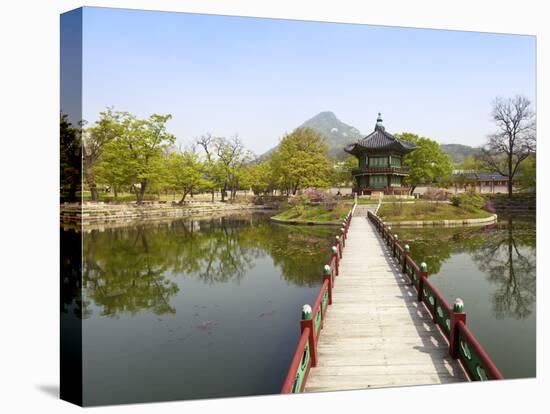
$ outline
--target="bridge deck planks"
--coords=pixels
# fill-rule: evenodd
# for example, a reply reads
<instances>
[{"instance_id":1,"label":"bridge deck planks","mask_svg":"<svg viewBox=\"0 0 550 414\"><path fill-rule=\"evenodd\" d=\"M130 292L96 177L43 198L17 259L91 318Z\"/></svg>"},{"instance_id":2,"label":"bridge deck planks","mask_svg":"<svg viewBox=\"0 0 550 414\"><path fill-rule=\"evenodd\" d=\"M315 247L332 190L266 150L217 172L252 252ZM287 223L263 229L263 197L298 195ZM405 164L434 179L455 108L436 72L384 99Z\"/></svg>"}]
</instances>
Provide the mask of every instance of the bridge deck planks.
<instances>
[{"instance_id":1,"label":"bridge deck planks","mask_svg":"<svg viewBox=\"0 0 550 414\"><path fill-rule=\"evenodd\" d=\"M333 294L333 303L329 309L318 344L319 363L317 367L311 369L305 388L305 392L310 392L395 386L449 383L467 380L459 363L449 356L447 342L422 305L416 301L416 292L407 282L371 223L366 218L365 208L352 221L343 258L340 263L340 274L336 279Z\"/></svg>"}]
</instances>

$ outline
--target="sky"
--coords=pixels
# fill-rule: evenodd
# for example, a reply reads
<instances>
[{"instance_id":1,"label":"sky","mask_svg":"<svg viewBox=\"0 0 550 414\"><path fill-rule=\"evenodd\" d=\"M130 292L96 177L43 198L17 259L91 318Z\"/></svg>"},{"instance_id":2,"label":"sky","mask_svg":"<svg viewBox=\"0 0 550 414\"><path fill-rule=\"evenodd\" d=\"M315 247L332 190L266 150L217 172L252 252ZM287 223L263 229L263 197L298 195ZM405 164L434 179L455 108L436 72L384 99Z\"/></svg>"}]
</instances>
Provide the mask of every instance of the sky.
<instances>
[{"instance_id":1,"label":"sky","mask_svg":"<svg viewBox=\"0 0 550 414\"><path fill-rule=\"evenodd\" d=\"M259 155L276 145L281 137L321 111L333 111L341 121L358 128L365 136L373 130L378 112L382 112L386 129L391 133L412 132L445 143L457 143L475 146L483 144L495 127L490 117L492 101L497 97L526 96L534 102L536 91L536 41L534 36L420 29L348 24L86 7L83 11L83 67L82 88L83 118L92 124L108 105L144 117L154 113L173 115L167 126L182 145L205 133L229 137L237 134L248 148Z\"/></svg>"}]
</instances>

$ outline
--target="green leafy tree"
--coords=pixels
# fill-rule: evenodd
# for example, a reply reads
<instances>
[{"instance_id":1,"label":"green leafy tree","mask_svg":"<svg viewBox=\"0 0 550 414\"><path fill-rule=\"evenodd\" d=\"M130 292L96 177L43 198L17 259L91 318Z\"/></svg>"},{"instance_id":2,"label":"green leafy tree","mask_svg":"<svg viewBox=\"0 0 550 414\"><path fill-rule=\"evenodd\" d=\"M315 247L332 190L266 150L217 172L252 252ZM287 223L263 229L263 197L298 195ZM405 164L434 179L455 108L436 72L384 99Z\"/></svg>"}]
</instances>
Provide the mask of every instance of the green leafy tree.
<instances>
[{"instance_id":1,"label":"green leafy tree","mask_svg":"<svg viewBox=\"0 0 550 414\"><path fill-rule=\"evenodd\" d=\"M536 189L536 158L535 154L533 154L525 160L522 164L520 168L520 173L517 180L519 185L522 190L534 192Z\"/></svg>"},{"instance_id":2,"label":"green leafy tree","mask_svg":"<svg viewBox=\"0 0 550 414\"><path fill-rule=\"evenodd\" d=\"M270 160L266 160L255 164L251 164L244 166L241 170L240 184L243 189L251 189L254 194L257 195L266 194L272 192L275 186Z\"/></svg>"},{"instance_id":3,"label":"green leafy tree","mask_svg":"<svg viewBox=\"0 0 550 414\"><path fill-rule=\"evenodd\" d=\"M460 165L460 169L466 172L477 172L481 171L483 167L483 163L477 158L472 155L468 155L462 162Z\"/></svg>"},{"instance_id":4,"label":"green leafy tree","mask_svg":"<svg viewBox=\"0 0 550 414\"><path fill-rule=\"evenodd\" d=\"M182 197L179 203L183 204L187 195L198 190L203 188L208 185L204 177L204 165L199 158L197 153L186 150L184 151L172 152L167 155L166 166L169 186L181 192Z\"/></svg>"},{"instance_id":5,"label":"green leafy tree","mask_svg":"<svg viewBox=\"0 0 550 414\"><path fill-rule=\"evenodd\" d=\"M80 129L73 127L69 121L66 114L61 114L60 119L60 178L61 200L64 201L73 202L78 200L76 193L81 190L81 175L82 165L80 135Z\"/></svg>"},{"instance_id":6,"label":"green leafy tree","mask_svg":"<svg viewBox=\"0 0 550 414\"><path fill-rule=\"evenodd\" d=\"M353 177L351 173L353 169L358 167L358 159L353 156L348 156L344 161L340 161L336 160L333 164L332 169L332 177L331 184L335 186L350 186L353 182Z\"/></svg>"},{"instance_id":7,"label":"green leafy tree","mask_svg":"<svg viewBox=\"0 0 550 414\"><path fill-rule=\"evenodd\" d=\"M281 141L277 150L272 154L272 165L279 187L288 194L295 194L299 189L309 187L326 187L330 184L331 170L331 165L328 157L328 148L324 142L323 138L319 133L312 129L308 128L298 128L291 133L284 136Z\"/></svg>"},{"instance_id":8,"label":"green leafy tree","mask_svg":"<svg viewBox=\"0 0 550 414\"><path fill-rule=\"evenodd\" d=\"M121 119L128 116L128 113L116 111L112 108L108 108L100 113L99 119L93 126L86 129L83 138L83 161L86 183L90 191L92 201L98 201L98 193L96 181L96 166L100 159L106 145L113 141L124 133L124 127L121 123Z\"/></svg>"},{"instance_id":9,"label":"green leafy tree","mask_svg":"<svg viewBox=\"0 0 550 414\"><path fill-rule=\"evenodd\" d=\"M122 131L119 137L109 142L105 147L105 161L101 168L115 168L120 179L126 183L139 184L136 194L138 204L143 202L145 193L151 185L159 184L166 176L165 169L164 155L168 147L175 142L175 137L166 130L166 122L171 119L171 115L163 115L153 114L147 119L139 119L131 114L125 113L120 122Z\"/></svg>"},{"instance_id":10,"label":"green leafy tree","mask_svg":"<svg viewBox=\"0 0 550 414\"><path fill-rule=\"evenodd\" d=\"M416 149L405 156L404 161L404 165L410 168L409 175L406 180L407 184L411 186L411 195L418 185L427 185L436 184L440 185L448 183L451 177L453 168L451 159L448 154L441 150L439 143L431 139L410 133L403 133L395 135L399 138L411 142L416 145Z\"/></svg>"}]
</instances>

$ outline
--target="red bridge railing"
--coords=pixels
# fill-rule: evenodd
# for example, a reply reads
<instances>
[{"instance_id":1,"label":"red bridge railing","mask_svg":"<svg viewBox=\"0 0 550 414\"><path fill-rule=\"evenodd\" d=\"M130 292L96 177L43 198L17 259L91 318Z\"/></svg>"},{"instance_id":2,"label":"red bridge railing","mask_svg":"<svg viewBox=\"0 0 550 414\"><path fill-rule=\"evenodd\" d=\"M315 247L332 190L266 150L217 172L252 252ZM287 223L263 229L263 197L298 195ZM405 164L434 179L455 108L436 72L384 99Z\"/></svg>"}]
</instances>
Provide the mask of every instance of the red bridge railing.
<instances>
[{"instance_id":1,"label":"red bridge railing","mask_svg":"<svg viewBox=\"0 0 550 414\"><path fill-rule=\"evenodd\" d=\"M502 375L476 338L466 325L466 314L464 310L464 305L461 299L456 299L452 307L447 302L441 293L428 279L427 264L421 263L419 267L410 254L410 249L408 245L402 246L397 234L392 234L391 227L385 225L379 217L368 211L368 218L374 225L391 252L398 262L403 273L407 275L417 294L418 301L422 302L430 314L434 323L439 327L449 343L449 352L454 359L459 358L470 380L475 381L498 379L503 379Z\"/></svg>"},{"instance_id":2,"label":"red bridge railing","mask_svg":"<svg viewBox=\"0 0 550 414\"><path fill-rule=\"evenodd\" d=\"M303 391L306 383L310 368L317 366L318 361L317 346L325 318L328 306L332 304L332 293L337 275L339 274L339 263L344 251L348 232L356 205L354 204L341 226L339 234L335 236L336 243L331 248L331 258L328 264L324 266L324 272L322 276L323 281L319 292L314 303L313 308L308 304L304 305L302 309L302 316L300 322L301 335L286 377L282 387L281 393L298 393Z\"/></svg>"}]
</instances>

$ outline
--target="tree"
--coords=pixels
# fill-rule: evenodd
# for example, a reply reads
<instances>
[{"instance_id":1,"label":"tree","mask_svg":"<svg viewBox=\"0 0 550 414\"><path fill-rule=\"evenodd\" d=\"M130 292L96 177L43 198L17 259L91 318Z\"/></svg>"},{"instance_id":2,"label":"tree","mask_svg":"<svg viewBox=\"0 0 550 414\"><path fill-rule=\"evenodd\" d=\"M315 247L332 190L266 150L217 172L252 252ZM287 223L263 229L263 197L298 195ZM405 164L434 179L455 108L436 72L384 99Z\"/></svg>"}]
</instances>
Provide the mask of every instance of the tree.
<instances>
[{"instance_id":1,"label":"tree","mask_svg":"<svg viewBox=\"0 0 550 414\"><path fill-rule=\"evenodd\" d=\"M204 152L205 156L204 168L205 188L211 192L211 201L214 202L215 192L219 187L220 189L221 175L220 166L215 158L214 145L216 138L209 133L208 133L195 139L194 147L201 147Z\"/></svg>"},{"instance_id":2,"label":"tree","mask_svg":"<svg viewBox=\"0 0 550 414\"><path fill-rule=\"evenodd\" d=\"M536 158L535 154L531 154L521 165L519 168L519 174L518 179L519 187L524 191L529 191L534 192L536 189Z\"/></svg>"},{"instance_id":3,"label":"tree","mask_svg":"<svg viewBox=\"0 0 550 414\"><path fill-rule=\"evenodd\" d=\"M81 131L79 128L74 128L68 120L68 115L61 113L60 120L60 183L61 197L62 201L68 201L70 202L77 201L76 193L81 190L81 182L82 160L81 145L80 141Z\"/></svg>"},{"instance_id":4,"label":"tree","mask_svg":"<svg viewBox=\"0 0 550 414\"><path fill-rule=\"evenodd\" d=\"M83 139L83 160L86 183L90 190L92 201L98 201L98 193L96 183L95 168L103 152L105 146L110 142L114 140L123 133L123 127L120 122L123 117L127 116L127 113L115 111L113 108L108 108L104 111L100 113L99 119L94 125L86 130Z\"/></svg>"},{"instance_id":5,"label":"tree","mask_svg":"<svg viewBox=\"0 0 550 414\"><path fill-rule=\"evenodd\" d=\"M220 168L219 172L221 173L220 179L222 184L221 193L222 202L225 201L225 195L227 190L229 189L231 194L231 198L234 199L239 183L239 174L240 170L246 162L251 160L251 154L244 146L240 139L236 135L229 139L219 137L214 140L214 146Z\"/></svg>"},{"instance_id":6,"label":"tree","mask_svg":"<svg viewBox=\"0 0 550 414\"><path fill-rule=\"evenodd\" d=\"M184 151L172 152L167 155L166 168L168 176L167 180L170 186L176 189L182 193L182 197L178 204L183 204L187 195L204 187L207 185L206 181L203 177L204 173L204 166L196 153L186 150Z\"/></svg>"},{"instance_id":7,"label":"tree","mask_svg":"<svg viewBox=\"0 0 550 414\"><path fill-rule=\"evenodd\" d=\"M504 99L499 97L493 102L492 117L496 124L498 131L488 136L488 141L482 149L482 159L491 170L507 177L508 181L508 198L512 198L513 189L512 184L515 176L521 163L528 158L530 154L535 153L536 141L535 112L531 109L531 102L526 97L518 95L513 98Z\"/></svg>"},{"instance_id":8,"label":"tree","mask_svg":"<svg viewBox=\"0 0 550 414\"><path fill-rule=\"evenodd\" d=\"M411 195L418 185L427 185L432 184L439 180L439 183L444 183L448 181L452 174L452 161L448 154L441 150L439 143L431 139L410 133L395 134L399 138L411 142L416 145L417 149L407 154L404 158L404 165L409 167L410 171L406 181L411 187Z\"/></svg>"},{"instance_id":9,"label":"tree","mask_svg":"<svg viewBox=\"0 0 550 414\"><path fill-rule=\"evenodd\" d=\"M483 169L483 165L481 161L477 158L470 154L464 159L460 165L460 169L464 171L465 172L478 172Z\"/></svg>"},{"instance_id":10,"label":"tree","mask_svg":"<svg viewBox=\"0 0 550 414\"><path fill-rule=\"evenodd\" d=\"M175 137L166 131L166 122L171 119L171 115L163 115L153 114L147 119L139 119L130 114L126 114L121 122L123 131L117 139L110 142L108 146L111 153L108 158L112 160L113 165L117 164L125 174L127 182L139 183L139 190L136 195L138 204L144 201L144 195L150 185L163 178L163 153L175 141Z\"/></svg>"},{"instance_id":11,"label":"tree","mask_svg":"<svg viewBox=\"0 0 550 414\"><path fill-rule=\"evenodd\" d=\"M332 166L332 175L331 184L335 186L349 186L353 181L353 177L351 173L353 169L358 167L358 158L350 155L343 161L335 160Z\"/></svg>"},{"instance_id":12,"label":"tree","mask_svg":"<svg viewBox=\"0 0 550 414\"><path fill-rule=\"evenodd\" d=\"M270 160L265 160L256 164L249 164L242 168L241 173L240 184L242 188L251 189L255 195L265 194L273 191L274 187L273 171L272 170Z\"/></svg>"},{"instance_id":13,"label":"tree","mask_svg":"<svg viewBox=\"0 0 550 414\"><path fill-rule=\"evenodd\" d=\"M320 134L314 130L309 128L297 128L292 133L284 136L281 141L278 148L272 155L272 163L275 176L279 187L288 194L295 194L299 189L307 187L326 187L329 185L331 172L331 165L328 159L328 148Z\"/></svg>"}]
</instances>

